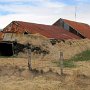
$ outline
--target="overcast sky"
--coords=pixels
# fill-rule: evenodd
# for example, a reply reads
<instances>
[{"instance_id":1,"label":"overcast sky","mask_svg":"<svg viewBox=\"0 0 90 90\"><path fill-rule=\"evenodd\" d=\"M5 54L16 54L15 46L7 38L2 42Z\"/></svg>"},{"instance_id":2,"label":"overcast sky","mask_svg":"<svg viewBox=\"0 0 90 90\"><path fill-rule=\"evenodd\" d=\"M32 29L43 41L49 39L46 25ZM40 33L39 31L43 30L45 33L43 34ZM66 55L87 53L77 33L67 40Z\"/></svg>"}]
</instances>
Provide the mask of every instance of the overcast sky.
<instances>
[{"instance_id":1,"label":"overcast sky","mask_svg":"<svg viewBox=\"0 0 90 90\"><path fill-rule=\"evenodd\" d=\"M12 21L16 21L15 20L19 21L23 21L36 23L47 24L51 25L52 24L57 20L60 18L68 19L71 20L75 20L75 6L76 8L76 21L82 22L85 23L90 24L90 0L0 0L0 26L1 30L3 28Z\"/></svg>"}]
</instances>

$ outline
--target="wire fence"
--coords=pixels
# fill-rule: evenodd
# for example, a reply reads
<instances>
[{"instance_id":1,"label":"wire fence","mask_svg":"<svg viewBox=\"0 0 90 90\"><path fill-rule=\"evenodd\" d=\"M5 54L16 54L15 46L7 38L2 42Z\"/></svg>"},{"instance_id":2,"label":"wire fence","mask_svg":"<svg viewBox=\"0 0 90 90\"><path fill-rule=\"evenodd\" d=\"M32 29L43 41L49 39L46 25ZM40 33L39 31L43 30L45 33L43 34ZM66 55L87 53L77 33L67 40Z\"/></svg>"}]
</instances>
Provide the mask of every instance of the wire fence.
<instances>
[{"instance_id":1,"label":"wire fence","mask_svg":"<svg viewBox=\"0 0 90 90\"><path fill-rule=\"evenodd\" d=\"M46 59L48 60L40 59L41 60L36 59L32 59L32 55L29 49L28 51L28 55L27 53L28 57L28 64L29 70L33 69L32 70L34 69L46 71L51 70L55 71L53 70L57 71L58 69L60 73L63 74L63 67L64 69L63 62L64 59L63 58L63 52L60 52L59 56L60 55L58 60L56 61L60 63L59 67L55 62L55 61L48 59L50 60Z\"/></svg>"}]
</instances>

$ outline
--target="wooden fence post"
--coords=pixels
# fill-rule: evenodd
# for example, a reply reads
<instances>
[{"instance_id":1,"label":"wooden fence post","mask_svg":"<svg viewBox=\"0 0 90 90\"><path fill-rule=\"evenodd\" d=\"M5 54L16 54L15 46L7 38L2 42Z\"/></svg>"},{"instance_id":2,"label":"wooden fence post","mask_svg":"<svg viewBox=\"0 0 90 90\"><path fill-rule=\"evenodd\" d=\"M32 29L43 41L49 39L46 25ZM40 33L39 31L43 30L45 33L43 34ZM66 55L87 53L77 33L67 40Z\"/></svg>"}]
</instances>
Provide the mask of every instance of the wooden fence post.
<instances>
[{"instance_id":1,"label":"wooden fence post","mask_svg":"<svg viewBox=\"0 0 90 90\"><path fill-rule=\"evenodd\" d=\"M32 70L31 59L31 48L29 44L29 42L26 47L27 47L27 51L28 59L28 64L29 70Z\"/></svg>"},{"instance_id":2,"label":"wooden fence post","mask_svg":"<svg viewBox=\"0 0 90 90\"><path fill-rule=\"evenodd\" d=\"M61 75L63 75L63 67L64 69L63 62L63 52L60 52L60 63Z\"/></svg>"}]
</instances>

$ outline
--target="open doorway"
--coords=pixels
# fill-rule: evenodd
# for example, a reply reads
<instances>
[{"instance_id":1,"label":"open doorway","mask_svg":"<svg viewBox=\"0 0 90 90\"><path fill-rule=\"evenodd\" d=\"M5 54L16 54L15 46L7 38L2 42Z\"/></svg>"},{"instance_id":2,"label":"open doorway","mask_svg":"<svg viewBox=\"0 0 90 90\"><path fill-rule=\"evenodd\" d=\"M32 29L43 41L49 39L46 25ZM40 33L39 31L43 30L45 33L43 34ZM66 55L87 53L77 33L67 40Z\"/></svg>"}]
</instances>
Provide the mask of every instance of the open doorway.
<instances>
[{"instance_id":1,"label":"open doorway","mask_svg":"<svg viewBox=\"0 0 90 90\"><path fill-rule=\"evenodd\" d=\"M4 42L0 42L0 55L3 56L12 56L13 55L13 51L12 47L13 43Z\"/></svg>"}]
</instances>

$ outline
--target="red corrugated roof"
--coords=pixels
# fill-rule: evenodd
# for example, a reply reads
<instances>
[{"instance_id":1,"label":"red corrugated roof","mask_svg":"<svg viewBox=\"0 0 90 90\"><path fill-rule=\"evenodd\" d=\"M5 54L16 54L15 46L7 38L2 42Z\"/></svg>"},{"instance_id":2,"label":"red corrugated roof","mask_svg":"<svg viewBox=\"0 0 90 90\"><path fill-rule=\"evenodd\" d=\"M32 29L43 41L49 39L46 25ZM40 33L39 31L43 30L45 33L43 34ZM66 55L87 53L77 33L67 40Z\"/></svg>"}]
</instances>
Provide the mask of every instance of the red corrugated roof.
<instances>
[{"instance_id":1,"label":"red corrugated roof","mask_svg":"<svg viewBox=\"0 0 90 90\"><path fill-rule=\"evenodd\" d=\"M56 26L47 25L39 24L25 22L19 21L13 21L13 22L4 28L3 31L3 32L7 33L5 32L14 33L24 33L25 31L29 33L35 34L36 33L40 33L40 34L45 36L49 38L62 39L79 39L79 37L67 31L62 28L60 28Z\"/></svg>"},{"instance_id":2,"label":"red corrugated roof","mask_svg":"<svg viewBox=\"0 0 90 90\"><path fill-rule=\"evenodd\" d=\"M64 19L61 19L70 26L77 30L78 31L85 37L90 39L90 26L87 24L77 22Z\"/></svg>"}]
</instances>

